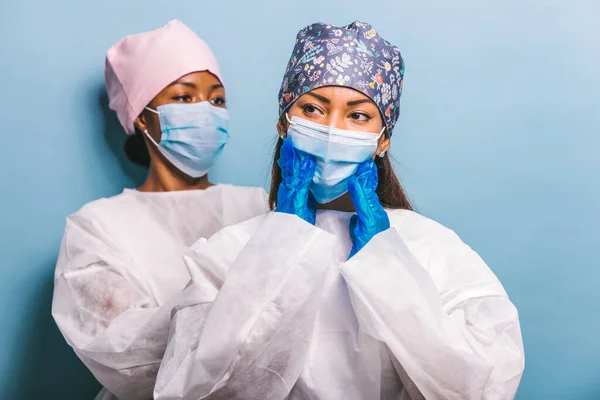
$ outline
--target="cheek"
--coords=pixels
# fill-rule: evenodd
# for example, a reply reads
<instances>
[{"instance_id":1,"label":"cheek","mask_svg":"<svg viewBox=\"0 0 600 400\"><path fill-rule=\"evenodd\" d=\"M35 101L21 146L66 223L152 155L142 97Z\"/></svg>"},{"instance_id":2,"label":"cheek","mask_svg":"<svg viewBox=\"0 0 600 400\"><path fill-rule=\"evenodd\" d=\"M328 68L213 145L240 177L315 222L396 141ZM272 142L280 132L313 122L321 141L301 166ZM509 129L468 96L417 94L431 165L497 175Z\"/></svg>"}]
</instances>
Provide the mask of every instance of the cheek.
<instances>
[{"instance_id":1,"label":"cheek","mask_svg":"<svg viewBox=\"0 0 600 400\"><path fill-rule=\"evenodd\" d=\"M342 115L335 118L338 127L348 130L354 131L358 131L372 134L377 135L381 132L382 128L381 122L374 118L367 120L359 120L348 117Z\"/></svg>"},{"instance_id":2,"label":"cheek","mask_svg":"<svg viewBox=\"0 0 600 400\"><path fill-rule=\"evenodd\" d=\"M158 116L152 113L150 113L151 115L147 117L146 122L147 127L150 135L155 141L159 142L161 138L162 134L160 126L160 124Z\"/></svg>"},{"instance_id":3,"label":"cheek","mask_svg":"<svg viewBox=\"0 0 600 400\"><path fill-rule=\"evenodd\" d=\"M287 113L290 119L294 116L296 116L300 118L305 118L304 112L302 108L296 104L294 104L293 106L288 109Z\"/></svg>"},{"instance_id":4,"label":"cheek","mask_svg":"<svg viewBox=\"0 0 600 400\"><path fill-rule=\"evenodd\" d=\"M383 127L382 122L375 118L370 119L372 120L367 121L365 125L364 126L366 131L373 133L378 135L382 130Z\"/></svg>"},{"instance_id":5,"label":"cheek","mask_svg":"<svg viewBox=\"0 0 600 400\"><path fill-rule=\"evenodd\" d=\"M373 132L375 132L378 134L382 131L384 127L384 123L382 118L381 118L378 113L377 116L371 119L369 122L373 123L372 124L371 126L373 130ZM381 139L384 139L384 136L382 136Z\"/></svg>"}]
</instances>

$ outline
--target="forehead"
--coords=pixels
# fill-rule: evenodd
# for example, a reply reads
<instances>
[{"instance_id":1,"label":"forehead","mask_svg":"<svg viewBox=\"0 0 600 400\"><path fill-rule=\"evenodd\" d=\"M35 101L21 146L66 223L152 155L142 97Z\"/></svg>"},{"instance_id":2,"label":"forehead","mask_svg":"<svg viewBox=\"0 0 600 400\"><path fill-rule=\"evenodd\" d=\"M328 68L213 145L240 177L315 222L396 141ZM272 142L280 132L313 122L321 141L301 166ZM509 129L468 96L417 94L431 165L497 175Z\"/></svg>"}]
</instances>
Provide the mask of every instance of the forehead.
<instances>
[{"instance_id":1,"label":"forehead","mask_svg":"<svg viewBox=\"0 0 600 400\"><path fill-rule=\"evenodd\" d=\"M343 103L344 105L348 102L360 100L366 100L374 106L376 106L370 97L359 91L355 89L347 87L339 86L324 86L312 90L300 97L305 97L308 93L312 93L319 96L326 98L333 104L339 103Z\"/></svg>"},{"instance_id":2,"label":"forehead","mask_svg":"<svg viewBox=\"0 0 600 400\"><path fill-rule=\"evenodd\" d=\"M171 83L171 85L179 83L193 83L197 85L208 85L212 86L221 83L219 79L215 75L208 71L196 71L198 72L193 72L185 75L181 77L175 81Z\"/></svg>"}]
</instances>

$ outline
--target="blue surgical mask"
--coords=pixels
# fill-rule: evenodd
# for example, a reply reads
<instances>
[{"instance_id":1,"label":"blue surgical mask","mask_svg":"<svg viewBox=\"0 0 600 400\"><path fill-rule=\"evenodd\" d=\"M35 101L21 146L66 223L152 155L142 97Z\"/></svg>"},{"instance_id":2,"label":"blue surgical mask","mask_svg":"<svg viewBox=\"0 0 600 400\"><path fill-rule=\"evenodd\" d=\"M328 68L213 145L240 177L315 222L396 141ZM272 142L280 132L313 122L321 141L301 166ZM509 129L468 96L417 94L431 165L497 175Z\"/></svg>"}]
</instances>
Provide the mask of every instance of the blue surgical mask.
<instances>
[{"instance_id":1,"label":"blue surgical mask","mask_svg":"<svg viewBox=\"0 0 600 400\"><path fill-rule=\"evenodd\" d=\"M315 176L309 189L318 203L325 204L340 197L348 191L347 181L356 171L360 164L373 156L377 151L379 139L384 131L382 130L379 134L344 130L322 125L295 116L290 120L288 116L289 126L287 135L291 138L294 148L298 150L301 158L309 154L315 158L316 164Z\"/></svg>"},{"instance_id":2,"label":"blue surgical mask","mask_svg":"<svg viewBox=\"0 0 600 400\"><path fill-rule=\"evenodd\" d=\"M156 110L146 107L150 111L158 114L162 134L160 142L156 143L146 130L145 133L165 158L181 171L192 178L198 178L206 175L222 151L229 138L228 128L229 124L229 115L227 109L217 107L206 101L197 103L175 104L160 105Z\"/></svg>"}]
</instances>

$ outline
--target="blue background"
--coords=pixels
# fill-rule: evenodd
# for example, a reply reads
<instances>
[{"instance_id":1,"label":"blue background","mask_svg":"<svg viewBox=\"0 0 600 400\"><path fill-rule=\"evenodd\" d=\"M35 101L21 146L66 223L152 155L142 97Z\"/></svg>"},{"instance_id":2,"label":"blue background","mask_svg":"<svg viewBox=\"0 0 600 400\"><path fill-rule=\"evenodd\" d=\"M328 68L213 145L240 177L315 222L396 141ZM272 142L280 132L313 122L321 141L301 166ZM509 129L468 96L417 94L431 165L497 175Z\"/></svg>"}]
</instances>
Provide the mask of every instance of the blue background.
<instances>
[{"instance_id":1,"label":"blue background","mask_svg":"<svg viewBox=\"0 0 600 400\"><path fill-rule=\"evenodd\" d=\"M0 6L0 188L0 255L0 398L5 399L92 399L99 386L63 341L50 315L53 269L66 216L87 202L139 184L145 172L129 165L121 150L125 136L106 104L103 83L104 52L122 36L159 27L172 18L182 19L212 46L222 66L232 118L232 139L212 175L214 181L266 186L276 122L276 96L297 30L316 20L341 25L356 19L371 22L383 36L400 47L407 65L401 120L395 132L392 150L399 162L398 171L419 211L453 228L482 255L502 281L520 313L526 352L526 367L518 399L600 399L600 314L599 269L600 185L600 3L596 1L317 1L197 1L105 0L100 2L4 0Z\"/></svg>"}]
</instances>

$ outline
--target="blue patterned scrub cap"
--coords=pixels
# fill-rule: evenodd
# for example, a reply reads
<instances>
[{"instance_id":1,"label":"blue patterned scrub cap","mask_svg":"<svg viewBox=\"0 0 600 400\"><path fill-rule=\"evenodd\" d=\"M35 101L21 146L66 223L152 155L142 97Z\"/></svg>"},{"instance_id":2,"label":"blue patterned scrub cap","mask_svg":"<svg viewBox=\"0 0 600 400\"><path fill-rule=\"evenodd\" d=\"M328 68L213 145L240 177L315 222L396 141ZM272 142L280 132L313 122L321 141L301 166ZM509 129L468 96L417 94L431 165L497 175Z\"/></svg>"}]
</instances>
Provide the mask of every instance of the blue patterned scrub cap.
<instances>
[{"instance_id":1,"label":"blue patterned scrub cap","mask_svg":"<svg viewBox=\"0 0 600 400\"><path fill-rule=\"evenodd\" d=\"M372 99L379 109L390 136L399 116L399 109L405 66L399 49L381 37L370 24L356 21L344 27L337 27L321 23L315 23L301 30L297 35L295 47L285 72L279 95L279 116L283 115L296 99L305 93L322 86L344 86L358 90Z\"/></svg>"}]
</instances>

